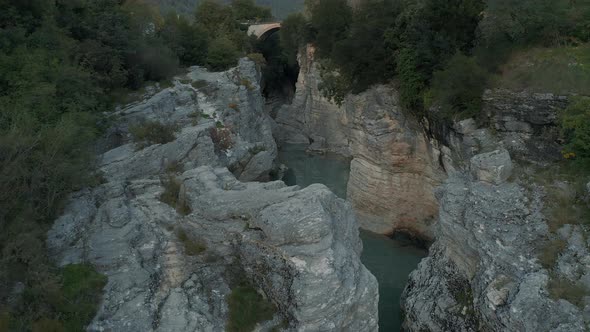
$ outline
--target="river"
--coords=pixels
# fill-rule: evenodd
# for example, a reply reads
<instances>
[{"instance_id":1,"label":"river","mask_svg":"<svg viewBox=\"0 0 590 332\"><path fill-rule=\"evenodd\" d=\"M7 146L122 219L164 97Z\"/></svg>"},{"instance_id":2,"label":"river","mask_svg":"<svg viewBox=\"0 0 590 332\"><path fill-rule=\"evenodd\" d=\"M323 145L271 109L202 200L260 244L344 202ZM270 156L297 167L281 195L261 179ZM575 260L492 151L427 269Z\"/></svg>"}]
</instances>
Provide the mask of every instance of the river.
<instances>
[{"instance_id":1,"label":"river","mask_svg":"<svg viewBox=\"0 0 590 332\"><path fill-rule=\"evenodd\" d=\"M361 237L364 249L361 258L363 263L372 273L378 279L380 299L379 304L379 328L381 332L395 332L400 331L402 318L400 303L400 295L407 281L409 273L416 268L421 259L427 255L426 251L412 246L409 242L361 230ZM284 179L286 184L304 187L314 183L322 183L328 187L341 198L346 199L346 191L350 168L350 160L334 154L318 155L310 155L305 152L305 146L293 145L287 145L282 147L279 153L279 161L289 167Z\"/></svg>"}]
</instances>

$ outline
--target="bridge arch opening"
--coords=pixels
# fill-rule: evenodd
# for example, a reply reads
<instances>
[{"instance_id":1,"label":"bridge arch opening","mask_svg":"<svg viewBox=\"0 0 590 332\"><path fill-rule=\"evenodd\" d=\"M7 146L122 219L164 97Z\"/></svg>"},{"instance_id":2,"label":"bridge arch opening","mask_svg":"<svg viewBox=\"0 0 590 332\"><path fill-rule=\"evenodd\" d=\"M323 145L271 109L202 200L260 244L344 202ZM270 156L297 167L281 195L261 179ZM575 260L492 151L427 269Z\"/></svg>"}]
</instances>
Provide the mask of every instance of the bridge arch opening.
<instances>
[{"instance_id":1,"label":"bridge arch opening","mask_svg":"<svg viewBox=\"0 0 590 332\"><path fill-rule=\"evenodd\" d=\"M260 36L257 38L261 41L263 41L270 37L272 35L279 31L282 28L280 27L275 27L267 30Z\"/></svg>"},{"instance_id":2,"label":"bridge arch opening","mask_svg":"<svg viewBox=\"0 0 590 332\"><path fill-rule=\"evenodd\" d=\"M266 100L266 107L271 117L275 117L280 107L285 104L290 104L295 94L297 80L299 73L299 66L297 63L293 64L289 64L285 56L281 45L279 32L281 28L280 24L272 24L253 26L249 27L248 34L257 36L256 51L264 56L266 63L262 70L262 84L263 94Z\"/></svg>"}]
</instances>

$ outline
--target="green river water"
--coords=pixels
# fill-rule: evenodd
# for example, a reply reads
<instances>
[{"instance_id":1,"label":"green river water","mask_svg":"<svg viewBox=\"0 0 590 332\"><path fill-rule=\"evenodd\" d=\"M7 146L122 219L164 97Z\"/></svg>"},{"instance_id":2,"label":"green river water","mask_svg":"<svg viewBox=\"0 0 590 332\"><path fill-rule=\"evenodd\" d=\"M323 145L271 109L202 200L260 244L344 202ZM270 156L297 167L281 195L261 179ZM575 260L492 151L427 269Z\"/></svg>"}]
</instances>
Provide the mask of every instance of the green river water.
<instances>
[{"instance_id":1,"label":"green river water","mask_svg":"<svg viewBox=\"0 0 590 332\"><path fill-rule=\"evenodd\" d=\"M392 239L386 236L380 235L365 231L361 231L361 237L364 248L361 258L363 263L378 280L380 297L379 306L379 328L381 332L400 331L401 320L400 295L405 285L409 274L426 255L425 251L414 247L405 241ZM305 147L294 145L288 145L282 147L279 153L279 161L289 167L289 171L285 175L284 180L287 185L298 185L305 187L314 183L321 183L327 186L337 195L342 198L346 199L346 190L350 168L350 161L336 155L310 155L304 152Z\"/></svg>"}]
</instances>

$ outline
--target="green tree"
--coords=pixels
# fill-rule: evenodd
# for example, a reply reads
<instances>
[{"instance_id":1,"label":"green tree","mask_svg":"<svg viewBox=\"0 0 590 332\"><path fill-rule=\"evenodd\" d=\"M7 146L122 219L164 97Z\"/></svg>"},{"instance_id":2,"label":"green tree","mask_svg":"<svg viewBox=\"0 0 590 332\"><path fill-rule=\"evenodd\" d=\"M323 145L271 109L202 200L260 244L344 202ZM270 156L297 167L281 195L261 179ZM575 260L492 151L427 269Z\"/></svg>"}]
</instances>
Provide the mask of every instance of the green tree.
<instances>
[{"instance_id":1,"label":"green tree","mask_svg":"<svg viewBox=\"0 0 590 332\"><path fill-rule=\"evenodd\" d=\"M207 59L207 64L210 69L215 70L225 70L235 65L236 65L237 59L239 55L239 51L234 44L228 37L224 36L220 36L213 40L210 45L208 52Z\"/></svg>"},{"instance_id":2,"label":"green tree","mask_svg":"<svg viewBox=\"0 0 590 332\"><path fill-rule=\"evenodd\" d=\"M432 82L430 92L426 95L430 99L426 104L427 107L431 105L437 106L439 110L439 117L445 120L461 120L465 118L476 116L480 112L482 104L482 95L487 82L488 72L479 66L475 58L466 56L461 53L457 53L450 60L443 70L435 72Z\"/></svg>"},{"instance_id":3,"label":"green tree","mask_svg":"<svg viewBox=\"0 0 590 332\"><path fill-rule=\"evenodd\" d=\"M315 43L318 48L320 57L330 57L332 54L333 45L347 36L349 26L352 20L352 10L346 0L322 0L312 5L311 10L311 25L315 34Z\"/></svg>"},{"instance_id":4,"label":"green tree","mask_svg":"<svg viewBox=\"0 0 590 332\"><path fill-rule=\"evenodd\" d=\"M355 11L353 21L350 26L348 37L334 43L331 59L338 66L340 73L349 82L352 93L357 93L365 90L372 84L385 82L393 77L395 73L395 52L394 45L386 41L386 35L394 28L396 18L399 13L398 2L390 1L369 1L361 3Z\"/></svg>"},{"instance_id":5,"label":"green tree","mask_svg":"<svg viewBox=\"0 0 590 332\"><path fill-rule=\"evenodd\" d=\"M212 39L222 34L226 34L233 30L236 24L234 20L232 9L213 0L205 0L199 4L195 13L196 24L200 25Z\"/></svg>"},{"instance_id":6,"label":"green tree","mask_svg":"<svg viewBox=\"0 0 590 332\"><path fill-rule=\"evenodd\" d=\"M268 7L263 7L257 6L253 0L232 0L231 6L234 15L234 19L241 21L252 21L257 22L272 19L271 9Z\"/></svg>"},{"instance_id":7,"label":"green tree","mask_svg":"<svg viewBox=\"0 0 590 332\"><path fill-rule=\"evenodd\" d=\"M288 16L282 23L280 33L280 45L290 65L295 65L297 62L297 55L300 47L304 45L310 39L308 22L302 13L296 13Z\"/></svg>"},{"instance_id":8,"label":"green tree","mask_svg":"<svg viewBox=\"0 0 590 332\"><path fill-rule=\"evenodd\" d=\"M475 43L476 29L480 20L484 5L480 0L424 0L407 4L402 13L398 18L395 30L391 35L397 51L397 70L400 81L400 89L403 104L410 109L417 111L422 110L422 94L430 82L433 72L441 69L448 59L454 55L457 49L469 55Z\"/></svg>"},{"instance_id":9,"label":"green tree","mask_svg":"<svg viewBox=\"0 0 590 332\"><path fill-rule=\"evenodd\" d=\"M160 35L168 46L177 54L182 64L187 66L196 65L204 65L207 56L208 40L205 31L198 25L191 25L185 18L174 13L170 13L166 18L165 23L160 33Z\"/></svg>"}]
</instances>

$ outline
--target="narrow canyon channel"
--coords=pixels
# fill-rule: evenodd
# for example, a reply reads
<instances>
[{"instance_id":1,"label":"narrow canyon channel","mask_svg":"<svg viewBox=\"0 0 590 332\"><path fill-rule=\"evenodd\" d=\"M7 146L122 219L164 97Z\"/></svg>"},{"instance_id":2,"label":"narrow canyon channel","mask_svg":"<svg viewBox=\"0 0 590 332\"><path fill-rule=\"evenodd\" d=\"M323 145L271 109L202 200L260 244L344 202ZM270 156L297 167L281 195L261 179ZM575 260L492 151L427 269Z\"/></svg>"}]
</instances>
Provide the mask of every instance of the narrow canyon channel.
<instances>
[{"instance_id":1,"label":"narrow canyon channel","mask_svg":"<svg viewBox=\"0 0 590 332\"><path fill-rule=\"evenodd\" d=\"M427 252L402 239L393 239L389 237L361 230L361 236L363 244L362 262L379 281L379 328L381 332L400 331L402 319L401 315L400 296L410 273L418 264L422 258L426 256ZM350 167L350 160L334 154L314 155L305 152L306 146L296 145L283 145L279 152L279 161L289 167L284 177L286 185L297 185L304 187L314 183L322 183L328 187L341 198L346 199L346 193Z\"/></svg>"}]
</instances>

